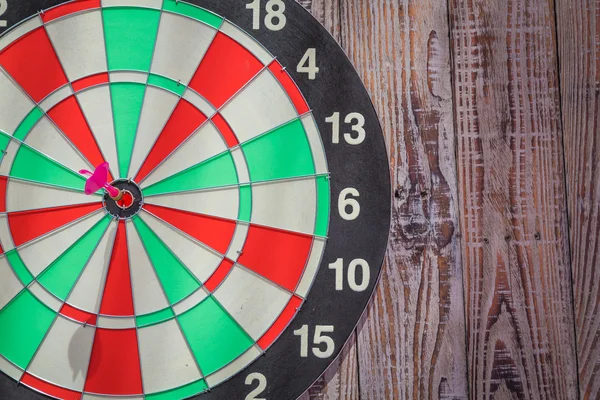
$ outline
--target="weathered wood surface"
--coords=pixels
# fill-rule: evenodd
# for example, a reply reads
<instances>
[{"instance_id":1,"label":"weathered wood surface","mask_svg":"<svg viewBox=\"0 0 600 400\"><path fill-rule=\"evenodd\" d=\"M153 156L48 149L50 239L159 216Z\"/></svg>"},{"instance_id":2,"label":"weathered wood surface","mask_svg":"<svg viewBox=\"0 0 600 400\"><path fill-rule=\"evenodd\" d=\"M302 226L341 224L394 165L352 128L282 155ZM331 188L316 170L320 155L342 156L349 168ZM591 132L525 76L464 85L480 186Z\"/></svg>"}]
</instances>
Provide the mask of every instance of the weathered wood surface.
<instances>
[{"instance_id":1,"label":"weathered wood surface","mask_svg":"<svg viewBox=\"0 0 600 400\"><path fill-rule=\"evenodd\" d=\"M342 43L370 91L382 123L388 144L395 195L392 218L392 230L386 266L375 296L357 336L361 399L427 399L467 397L465 335L458 213L458 201L455 158L447 10L446 3L435 0L343 0L341 4L341 21Z\"/></svg>"},{"instance_id":2,"label":"weathered wood surface","mask_svg":"<svg viewBox=\"0 0 600 400\"><path fill-rule=\"evenodd\" d=\"M559 399L600 399L600 184L600 94L600 0L514 0L492 1L454 0L445 1L427 0L299 0L333 33L352 59L373 97L386 134L395 189L392 237L382 280L368 312L342 356L303 399Z\"/></svg>"},{"instance_id":3,"label":"weathered wood surface","mask_svg":"<svg viewBox=\"0 0 600 400\"><path fill-rule=\"evenodd\" d=\"M583 399L600 399L600 235L600 150L600 69L600 2L589 0L574 1L557 0L558 36L560 62L564 135L567 175L567 191L569 195L570 234L574 288L575 319L578 347L580 394Z\"/></svg>"},{"instance_id":4,"label":"weathered wood surface","mask_svg":"<svg viewBox=\"0 0 600 400\"><path fill-rule=\"evenodd\" d=\"M315 0L303 3L320 19L342 45L357 68L373 98L384 128L391 160L392 178L396 192L394 203L392 235L384 273L378 290L357 335L358 369L354 361L354 343L350 344L349 361L339 360L309 392L312 399L412 399L467 398L465 335L455 157L447 9L445 3L434 0L341 0ZM360 383L355 374L360 370Z\"/></svg>"},{"instance_id":5,"label":"weathered wood surface","mask_svg":"<svg viewBox=\"0 0 600 400\"><path fill-rule=\"evenodd\" d=\"M465 282L470 397L474 399L576 399L578 395L566 205L563 164L554 5L552 0L514 0L492 1L450 0L450 10L457 145Z\"/></svg>"}]
</instances>

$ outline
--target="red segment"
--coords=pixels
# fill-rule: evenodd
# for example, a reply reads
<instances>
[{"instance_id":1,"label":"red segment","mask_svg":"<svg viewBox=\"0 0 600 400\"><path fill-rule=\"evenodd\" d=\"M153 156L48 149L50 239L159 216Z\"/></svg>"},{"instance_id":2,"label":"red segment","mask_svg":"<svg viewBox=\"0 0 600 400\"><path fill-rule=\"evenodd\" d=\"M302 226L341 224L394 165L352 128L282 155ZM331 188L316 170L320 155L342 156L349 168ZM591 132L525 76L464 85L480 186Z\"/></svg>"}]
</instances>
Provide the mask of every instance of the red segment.
<instances>
[{"instance_id":1,"label":"red segment","mask_svg":"<svg viewBox=\"0 0 600 400\"><path fill-rule=\"evenodd\" d=\"M100 8L100 0L75 0L64 5L57 7L51 9L46 11L42 15L42 20L46 23L53 20L61 17L67 15L80 11L87 9L96 8Z\"/></svg>"},{"instance_id":2,"label":"red segment","mask_svg":"<svg viewBox=\"0 0 600 400\"><path fill-rule=\"evenodd\" d=\"M139 395L143 392L136 329L116 330L98 328L96 331L85 388L86 392L114 395Z\"/></svg>"},{"instance_id":3,"label":"red segment","mask_svg":"<svg viewBox=\"0 0 600 400\"><path fill-rule=\"evenodd\" d=\"M70 305L65 303L61 309L59 313L69 318L82 323L90 325L96 325L97 321L97 315L75 308Z\"/></svg>"},{"instance_id":4,"label":"red segment","mask_svg":"<svg viewBox=\"0 0 600 400\"><path fill-rule=\"evenodd\" d=\"M67 79L64 73L50 41L43 27L41 27L31 32L23 37L0 53L0 64L27 92L37 102L39 102L54 90L67 84Z\"/></svg>"},{"instance_id":5,"label":"red segment","mask_svg":"<svg viewBox=\"0 0 600 400\"><path fill-rule=\"evenodd\" d=\"M230 148L235 146L239 144L239 142L236 136L229 125L221 115L222 114L216 114L212 119L213 122L219 130L221 134L225 139L227 144Z\"/></svg>"},{"instance_id":6,"label":"red segment","mask_svg":"<svg viewBox=\"0 0 600 400\"><path fill-rule=\"evenodd\" d=\"M195 132L207 119L203 113L185 99L181 99L145 161L135 179L138 183L157 167L156 166L171 154L175 149Z\"/></svg>"},{"instance_id":7,"label":"red segment","mask_svg":"<svg viewBox=\"0 0 600 400\"><path fill-rule=\"evenodd\" d=\"M8 179L7 177L0 177L0 212L6 212L6 191Z\"/></svg>"},{"instance_id":8,"label":"red segment","mask_svg":"<svg viewBox=\"0 0 600 400\"><path fill-rule=\"evenodd\" d=\"M59 399L68 400L77 400L81 399L82 395L80 392L77 392L63 388L37 378L27 373L25 373L21 379L21 383L40 392L45 394Z\"/></svg>"},{"instance_id":9,"label":"red segment","mask_svg":"<svg viewBox=\"0 0 600 400\"><path fill-rule=\"evenodd\" d=\"M213 217L193 213L159 206L149 205L145 205L145 209L172 225L222 254L226 253L235 231L236 225L234 221Z\"/></svg>"},{"instance_id":10,"label":"red segment","mask_svg":"<svg viewBox=\"0 0 600 400\"><path fill-rule=\"evenodd\" d=\"M97 85L109 83L109 73L100 73L98 74L89 76L78 80L72 83L72 87L74 92L78 92L86 88Z\"/></svg>"},{"instance_id":11,"label":"red segment","mask_svg":"<svg viewBox=\"0 0 600 400\"><path fill-rule=\"evenodd\" d=\"M206 98L214 107L219 108L229 99L247 82L262 69L263 65L252 53L228 36L219 32L207 52L190 84L191 88Z\"/></svg>"},{"instance_id":12,"label":"red segment","mask_svg":"<svg viewBox=\"0 0 600 400\"><path fill-rule=\"evenodd\" d=\"M122 197L121 199L117 201L117 205L123 209L127 209L133 205L134 199L133 195L129 192L125 191L127 192L124 192Z\"/></svg>"},{"instance_id":13,"label":"red segment","mask_svg":"<svg viewBox=\"0 0 600 400\"><path fill-rule=\"evenodd\" d=\"M282 313L271 327L263 336L258 342L258 344L264 351L276 340L289 324L302 304L303 300L297 296L293 296Z\"/></svg>"},{"instance_id":14,"label":"red segment","mask_svg":"<svg viewBox=\"0 0 600 400\"><path fill-rule=\"evenodd\" d=\"M238 261L239 263L292 292L294 291L305 267L312 243L312 237L295 233L251 225L243 251Z\"/></svg>"},{"instance_id":15,"label":"red segment","mask_svg":"<svg viewBox=\"0 0 600 400\"><path fill-rule=\"evenodd\" d=\"M217 269L213 274L206 282L204 286L208 291L212 292L216 289L229 273L233 266L234 262L226 258L225 258Z\"/></svg>"},{"instance_id":16,"label":"red segment","mask_svg":"<svg viewBox=\"0 0 600 400\"><path fill-rule=\"evenodd\" d=\"M82 154L96 167L105 162L99 147L81 110L75 96L71 96L59 103L48 112L48 115ZM109 173L109 181L113 180Z\"/></svg>"},{"instance_id":17,"label":"red segment","mask_svg":"<svg viewBox=\"0 0 600 400\"><path fill-rule=\"evenodd\" d=\"M118 227L106 281L103 298L100 310L100 314L114 316L134 316L133 300L130 273L126 233L125 221L120 221Z\"/></svg>"},{"instance_id":18,"label":"red segment","mask_svg":"<svg viewBox=\"0 0 600 400\"><path fill-rule=\"evenodd\" d=\"M278 79L288 94L299 114L301 115L309 111L309 107L300 91L295 83L287 72L283 67L278 61L274 61L269 67L274 76Z\"/></svg>"},{"instance_id":19,"label":"red segment","mask_svg":"<svg viewBox=\"0 0 600 400\"><path fill-rule=\"evenodd\" d=\"M15 246L19 246L87 215L101 208L102 203L91 203L80 205L59 207L36 210L10 213L8 216L10 227L15 244Z\"/></svg>"}]
</instances>

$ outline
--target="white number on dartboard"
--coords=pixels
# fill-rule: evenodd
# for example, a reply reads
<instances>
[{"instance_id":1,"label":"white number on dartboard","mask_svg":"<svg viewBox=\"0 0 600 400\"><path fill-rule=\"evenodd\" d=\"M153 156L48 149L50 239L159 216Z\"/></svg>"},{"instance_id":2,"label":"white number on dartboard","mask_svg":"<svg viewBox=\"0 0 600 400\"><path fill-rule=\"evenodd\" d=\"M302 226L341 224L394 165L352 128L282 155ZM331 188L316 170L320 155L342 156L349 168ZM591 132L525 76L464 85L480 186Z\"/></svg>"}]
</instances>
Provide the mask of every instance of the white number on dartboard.
<instances>
[{"instance_id":1,"label":"white number on dartboard","mask_svg":"<svg viewBox=\"0 0 600 400\"><path fill-rule=\"evenodd\" d=\"M317 66L317 57L315 48L309 48L304 55L300 61L297 67L297 73L304 73L308 74L309 80L316 80L316 75L319 71L319 68Z\"/></svg>"},{"instance_id":2,"label":"white number on dartboard","mask_svg":"<svg viewBox=\"0 0 600 400\"><path fill-rule=\"evenodd\" d=\"M360 193L354 188L348 188L341 191L339 196L338 205L338 211L340 215L344 220L351 221L357 219L360 214L360 205L357 200L349 196L359 197Z\"/></svg>"},{"instance_id":3,"label":"white number on dartboard","mask_svg":"<svg viewBox=\"0 0 600 400\"><path fill-rule=\"evenodd\" d=\"M272 31L281 31L286 25L287 20L285 14L286 7L284 2L281 0L269 0L266 4L266 10L267 14L264 19L264 24L266 28ZM246 5L246 8L253 10L253 30L260 30L261 14L261 0L253 0L252 2Z\"/></svg>"},{"instance_id":4,"label":"white number on dartboard","mask_svg":"<svg viewBox=\"0 0 600 400\"><path fill-rule=\"evenodd\" d=\"M354 145L358 145L363 143L366 137L365 125L366 119L361 113L354 112L347 115L344 120L344 124L349 124L354 134L350 133L344 133L343 136L347 144ZM332 144L340 144L340 112L335 112L332 116L326 118L326 122L332 124Z\"/></svg>"},{"instance_id":5,"label":"white number on dartboard","mask_svg":"<svg viewBox=\"0 0 600 400\"><path fill-rule=\"evenodd\" d=\"M312 352L316 357L325 359L331 357L335 349L335 344L332 338L324 334L334 332L334 326L328 325L316 325L314 332ZM300 356L304 358L308 357L309 339L309 329L308 325L303 325L300 329L293 331L294 335L300 337Z\"/></svg>"},{"instance_id":6,"label":"white number on dartboard","mask_svg":"<svg viewBox=\"0 0 600 400\"><path fill-rule=\"evenodd\" d=\"M256 381L258 381L258 386L248 394L245 398L245 400L267 400L263 398L256 397L264 392L267 386L267 379L263 374L254 372L250 374L246 377L245 384L248 385L252 385Z\"/></svg>"},{"instance_id":7,"label":"white number on dartboard","mask_svg":"<svg viewBox=\"0 0 600 400\"><path fill-rule=\"evenodd\" d=\"M363 292L369 286L370 280L370 267L366 260L360 259L356 259L351 261L348 267L347 278L349 288L356 292ZM342 258L340 258L333 263L329 264L329 269L335 270L336 276L336 291L342 291L344 286L344 263ZM360 283L358 282L357 275L358 268L361 268L362 276Z\"/></svg>"},{"instance_id":8,"label":"white number on dartboard","mask_svg":"<svg viewBox=\"0 0 600 400\"><path fill-rule=\"evenodd\" d=\"M6 13L8 6L7 0L0 0L0 17ZM0 19L0 27L7 27L7 21L2 19Z\"/></svg>"}]
</instances>

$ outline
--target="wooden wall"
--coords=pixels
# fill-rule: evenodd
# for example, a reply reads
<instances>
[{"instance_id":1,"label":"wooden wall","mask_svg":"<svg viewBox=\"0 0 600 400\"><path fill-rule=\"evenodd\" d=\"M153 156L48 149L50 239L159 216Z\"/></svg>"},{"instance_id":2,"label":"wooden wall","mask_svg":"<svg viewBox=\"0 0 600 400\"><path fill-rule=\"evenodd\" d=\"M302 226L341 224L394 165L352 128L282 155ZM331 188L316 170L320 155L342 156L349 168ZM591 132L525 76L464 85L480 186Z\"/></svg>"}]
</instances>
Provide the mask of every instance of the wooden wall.
<instances>
[{"instance_id":1,"label":"wooden wall","mask_svg":"<svg viewBox=\"0 0 600 400\"><path fill-rule=\"evenodd\" d=\"M302 399L600 399L600 0L299 0L338 40L356 66L372 96L384 129L390 157L394 188L392 232L382 280L364 318L339 359Z\"/></svg>"}]
</instances>

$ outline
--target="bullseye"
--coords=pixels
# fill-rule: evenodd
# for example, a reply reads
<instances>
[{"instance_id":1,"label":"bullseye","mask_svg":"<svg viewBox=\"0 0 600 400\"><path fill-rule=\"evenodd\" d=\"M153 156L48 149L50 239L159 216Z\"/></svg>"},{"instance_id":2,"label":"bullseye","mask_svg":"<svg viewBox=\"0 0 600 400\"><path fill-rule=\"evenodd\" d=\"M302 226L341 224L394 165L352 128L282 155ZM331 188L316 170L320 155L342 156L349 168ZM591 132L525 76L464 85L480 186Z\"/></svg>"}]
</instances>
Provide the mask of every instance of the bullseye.
<instances>
[{"instance_id":1,"label":"bullseye","mask_svg":"<svg viewBox=\"0 0 600 400\"><path fill-rule=\"evenodd\" d=\"M113 216L119 219L130 219L137 215L141 211L143 204L143 195L138 185L133 181L124 179L120 179L111 183L110 186L120 191L120 196L113 198L109 192L107 191L103 199L105 209Z\"/></svg>"},{"instance_id":2,"label":"bullseye","mask_svg":"<svg viewBox=\"0 0 600 400\"><path fill-rule=\"evenodd\" d=\"M125 210L131 207L134 203L135 198L134 197L131 192L127 191L123 191L123 193L121 199L117 201L116 202L117 205L124 210Z\"/></svg>"}]
</instances>

